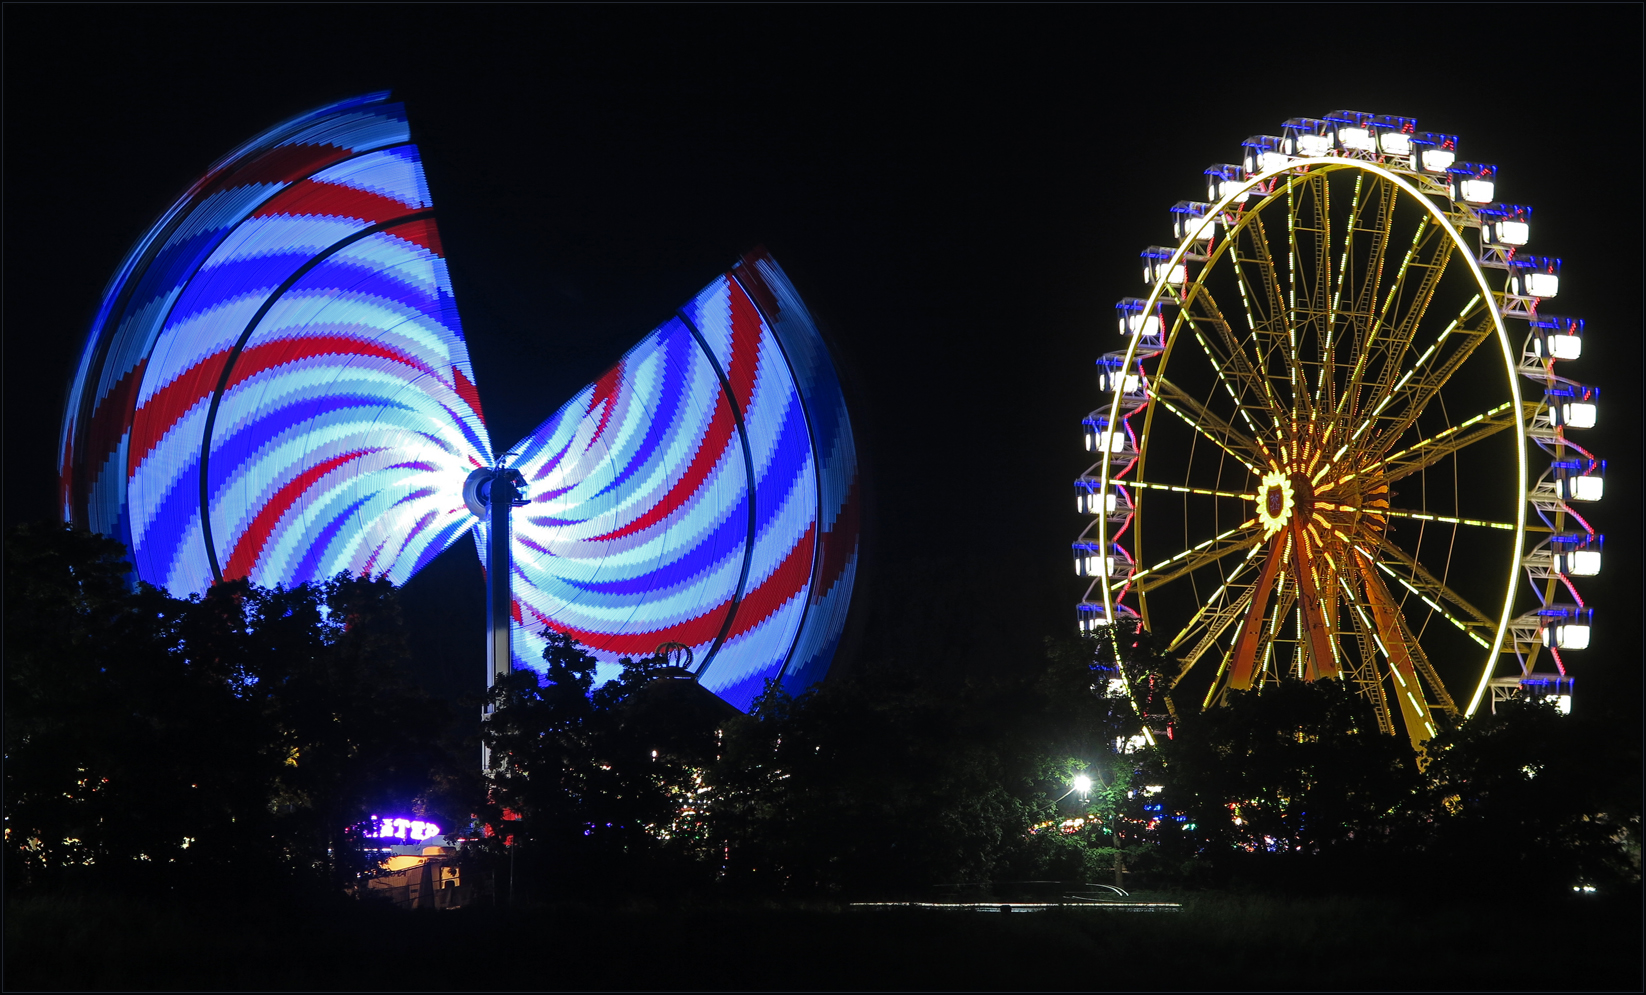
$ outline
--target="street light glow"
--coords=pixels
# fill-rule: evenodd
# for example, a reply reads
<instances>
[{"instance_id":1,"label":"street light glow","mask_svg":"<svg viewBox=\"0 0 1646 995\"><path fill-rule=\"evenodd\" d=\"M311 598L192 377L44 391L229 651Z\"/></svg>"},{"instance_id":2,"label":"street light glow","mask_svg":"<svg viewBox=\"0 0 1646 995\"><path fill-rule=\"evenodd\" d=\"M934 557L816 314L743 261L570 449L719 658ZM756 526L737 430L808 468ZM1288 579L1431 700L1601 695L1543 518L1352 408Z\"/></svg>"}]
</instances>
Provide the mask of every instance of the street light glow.
<instances>
[{"instance_id":1,"label":"street light glow","mask_svg":"<svg viewBox=\"0 0 1646 995\"><path fill-rule=\"evenodd\" d=\"M1072 785L1075 790L1083 796L1088 794L1092 788L1093 782L1091 778L1083 773L1073 778Z\"/></svg>"}]
</instances>

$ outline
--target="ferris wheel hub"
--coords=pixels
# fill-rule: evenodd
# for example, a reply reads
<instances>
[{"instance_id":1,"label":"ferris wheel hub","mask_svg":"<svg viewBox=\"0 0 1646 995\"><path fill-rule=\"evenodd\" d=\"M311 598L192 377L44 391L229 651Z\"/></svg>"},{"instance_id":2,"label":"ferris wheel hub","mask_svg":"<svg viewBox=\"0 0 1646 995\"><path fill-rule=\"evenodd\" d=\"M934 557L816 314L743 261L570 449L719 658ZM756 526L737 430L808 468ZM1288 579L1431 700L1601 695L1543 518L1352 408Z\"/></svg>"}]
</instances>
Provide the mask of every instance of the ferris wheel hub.
<instances>
[{"instance_id":1,"label":"ferris wheel hub","mask_svg":"<svg viewBox=\"0 0 1646 995\"><path fill-rule=\"evenodd\" d=\"M1290 521L1298 501L1296 482L1301 479L1305 488L1309 487L1306 479L1300 475L1288 474L1275 469L1263 477L1258 492L1258 517L1264 529L1265 538L1271 537L1286 527Z\"/></svg>"}]
</instances>

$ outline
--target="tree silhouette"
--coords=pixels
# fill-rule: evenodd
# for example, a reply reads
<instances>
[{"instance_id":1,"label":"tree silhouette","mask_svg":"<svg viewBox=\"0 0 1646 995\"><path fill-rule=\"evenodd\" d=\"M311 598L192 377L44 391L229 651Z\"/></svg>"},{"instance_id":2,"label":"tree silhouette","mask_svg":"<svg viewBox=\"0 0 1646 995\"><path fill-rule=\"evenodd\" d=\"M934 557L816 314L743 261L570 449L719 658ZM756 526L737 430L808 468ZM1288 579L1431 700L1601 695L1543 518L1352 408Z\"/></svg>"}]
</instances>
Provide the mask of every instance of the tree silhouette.
<instances>
[{"instance_id":1,"label":"tree silhouette","mask_svg":"<svg viewBox=\"0 0 1646 995\"><path fill-rule=\"evenodd\" d=\"M403 681L404 642L394 589L387 581L340 576L324 584L265 589L240 581L215 585L201 597L183 600L133 581L121 546L105 538L56 525L22 526L7 535L5 573L7 871L17 883L48 886L76 879L123 887L220 888L225 870L304 888L334 888L352 879L364 862L355 828L375 811L408 807L430 788L431 772L450 764L440 739L446 710Z\"/></svg>"}]
</instances>

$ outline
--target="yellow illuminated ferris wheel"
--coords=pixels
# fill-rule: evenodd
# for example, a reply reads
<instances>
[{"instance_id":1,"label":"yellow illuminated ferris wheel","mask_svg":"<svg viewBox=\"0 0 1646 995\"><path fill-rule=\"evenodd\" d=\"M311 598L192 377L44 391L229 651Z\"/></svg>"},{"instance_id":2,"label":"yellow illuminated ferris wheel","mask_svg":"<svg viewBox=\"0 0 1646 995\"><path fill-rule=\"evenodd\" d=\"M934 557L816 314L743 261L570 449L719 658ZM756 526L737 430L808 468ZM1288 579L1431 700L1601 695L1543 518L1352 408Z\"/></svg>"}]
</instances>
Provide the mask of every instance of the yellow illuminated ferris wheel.
<instances>
[{"instance_id":1,"label":"yellow illuminated ferris wheel","mask_svg":"<svg viewBox=\"0 0 1646 995\"><path fill-rule=\"evenodd\" d=\"M1562 653L1587 646L1591 616L1572 580L1599 572L1602 540L1579 510L1603 495L1605 465L1579 444L1580 430L1594 425L1598 392L1556 372L1581 355L1582 322L1546 313L1559 288L1559 260L1526 254L1531 209L1496 201L1496 167L1456 161L1456 136L1418 132L1411 118L1343 111L1286 121L1283 135L1247 138L1242 163L1208 168L1207 202L1183 201L1172 208L1176 245L1149 247L1141 256L1147 294L1116 305L1124 346L1098 359L1102 405L1085 419L1085 443L1098 461L1076 481L1077 506L1090 522L1074 545L1075 572L1091 581L1077 611L1082 632L1093 633L1135 616L1178 664L1169 707L1210 707L1230 691L1249 689L1286 675L1348 680L1371 702L1386 733L1405 733L1418 747L1446 722L1518 693L1549 696L1569 708L1573 684Z\"/></svg>"}]
</instances>

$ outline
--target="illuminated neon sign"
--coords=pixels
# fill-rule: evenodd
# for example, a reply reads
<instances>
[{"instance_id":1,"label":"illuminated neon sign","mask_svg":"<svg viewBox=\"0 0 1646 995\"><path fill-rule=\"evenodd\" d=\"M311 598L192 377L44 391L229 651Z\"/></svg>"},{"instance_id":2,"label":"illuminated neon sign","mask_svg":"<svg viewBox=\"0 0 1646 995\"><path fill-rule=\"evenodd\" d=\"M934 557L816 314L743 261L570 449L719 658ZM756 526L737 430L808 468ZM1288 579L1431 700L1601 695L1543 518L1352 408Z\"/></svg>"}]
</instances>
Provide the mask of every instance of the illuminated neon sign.
<instances>
[{"instance_id":1,"label":"illuminated neon sign","mask_svg":"<svg viewBox=\"0 0 1646 995\"><path fill-rule=\"evenodd\" d=\"M395 839L411 841L423 841L442 834L440 828L436 823L427 821L373 816L374 826L365 834L367 838L388 839Z\"/></svg>"}]
</instances>

